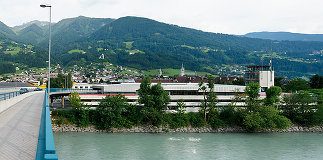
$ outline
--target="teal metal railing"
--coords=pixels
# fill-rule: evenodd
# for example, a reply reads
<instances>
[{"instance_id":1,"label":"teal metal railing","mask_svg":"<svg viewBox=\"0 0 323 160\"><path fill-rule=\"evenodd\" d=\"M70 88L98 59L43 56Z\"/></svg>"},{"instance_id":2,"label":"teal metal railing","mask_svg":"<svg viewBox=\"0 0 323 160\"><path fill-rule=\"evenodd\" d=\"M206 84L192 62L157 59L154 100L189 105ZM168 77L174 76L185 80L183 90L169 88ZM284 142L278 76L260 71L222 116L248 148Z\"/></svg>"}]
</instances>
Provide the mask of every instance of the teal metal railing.
<instances>
[{"instance_id":1,"label":"teal metal railing","mask_svg":"<svg viewBox=\"0 0 323 160\"><path fill-rule=\"evenodd\" d=\"M57 92L93 92L93 89L78 89L64 88L50 88L50 93Z\"/></svg>"},{"instance_id":2,"label":"teal metal railing","mask_svg":"<svg viewBox=\"0 0 323 160\"><path fill-rule=\"evenodd\" d=\"M40 126L38 142L37 151L36 160L58 160L58 155L57 157L55 146L53 134L52 129L51 119L50 115L49 102L49 98L46 90L44 98L44 102L42 114L41 122Z\"/></svg>"},{"instance_id":3,"label":"teal metal railing","mask_svg":"<svg viewBox=\"0 0 323 160\"><path fill-rule=\"evenodd\" d=\"M20 93L19 91L13 91L15 92L4 93L0 93L0 101L6 100L17 96L21 94Z\"/></svg>"}]
</instances>

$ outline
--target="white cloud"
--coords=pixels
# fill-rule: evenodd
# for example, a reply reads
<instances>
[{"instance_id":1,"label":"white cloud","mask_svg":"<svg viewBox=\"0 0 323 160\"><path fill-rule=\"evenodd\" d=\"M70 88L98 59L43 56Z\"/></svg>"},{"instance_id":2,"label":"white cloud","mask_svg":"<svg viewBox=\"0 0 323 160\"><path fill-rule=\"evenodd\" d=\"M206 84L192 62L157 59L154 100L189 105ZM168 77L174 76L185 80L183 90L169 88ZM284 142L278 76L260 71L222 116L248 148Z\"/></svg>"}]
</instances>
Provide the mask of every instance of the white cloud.
<instances>
[{"instance_id":1,"label":"white cloud","mask_svg":"<svg viewBox=\"0 0 323 160\"><path fill-rule=\"evenodd\" d=\"M288 31L306 33L323 33L323 23L322 19L323 11L321 8L323 1L315 0L242 0L153 0L45 0L35 0L31 1L21 0L2 0L0 3L1 8L0 13L0 21L10 26L18 25L33 20L48 20L48 9L39 8L40 3L52 4L53 21L58 21L64 18L76 17L82 15L92 17L117 18L125 16L139 16L153 19L164 22L192 28L200 29L205 31L234 34L244 34L248 32L259 31Z\"/></svg>"}]
</instances>

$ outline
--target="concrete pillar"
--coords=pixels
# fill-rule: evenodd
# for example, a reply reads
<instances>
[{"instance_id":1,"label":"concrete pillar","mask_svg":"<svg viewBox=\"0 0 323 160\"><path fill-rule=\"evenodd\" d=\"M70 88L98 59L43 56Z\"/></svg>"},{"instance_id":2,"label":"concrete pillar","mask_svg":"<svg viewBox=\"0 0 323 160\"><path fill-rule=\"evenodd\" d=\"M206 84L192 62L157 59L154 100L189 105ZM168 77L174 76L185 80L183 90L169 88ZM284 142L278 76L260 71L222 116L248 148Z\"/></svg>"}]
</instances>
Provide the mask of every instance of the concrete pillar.
<instances>
[{"instance_id":1,"label":"concrete pillar","mask_svg":"<svg viewBox=\"0 0 323 160\"><path fill-rule=\"evenodd\" d=\"M62 108L64 108L64 96L62 96L62 103L61 101L62 105Z\"/></svg>"},{"instance_id":2,"label":"concrete pillar","mask_svg":"<svg viewBox=\"0 0 323 160\"><path fill-rule=\"evenodd\" d=\"M50 106L53 107L53 98L54 97L50 96Z\"/></svg>"}]
</instances>

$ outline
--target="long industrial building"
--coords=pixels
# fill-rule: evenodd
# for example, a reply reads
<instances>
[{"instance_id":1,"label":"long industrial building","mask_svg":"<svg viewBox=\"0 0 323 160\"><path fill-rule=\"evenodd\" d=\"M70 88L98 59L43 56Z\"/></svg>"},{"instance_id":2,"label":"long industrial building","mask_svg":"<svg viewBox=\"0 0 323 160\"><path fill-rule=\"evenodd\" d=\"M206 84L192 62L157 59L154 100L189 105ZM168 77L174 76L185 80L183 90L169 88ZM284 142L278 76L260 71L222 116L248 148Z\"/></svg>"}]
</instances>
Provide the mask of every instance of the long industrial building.
<instances>
[{"instance_id":1,"label":"long industrial building","mask_svg":"<svg viewBox=\"0 0 323 160\"><path fill-rule=\"evenodd\" d=\"M138 91L140 87L140 83L122 83L120 84L94 85L90 87L97 91L97 93L85 94L80 94L81 99L83 103L88 105L95 106L99 105L100 101L107 95L116 95L120 94L125 96L128 100L129 103L141 106L138 102ZM168 109L173 109L177 104L177 100L184 100L185 105L188 107L186 111L197 111L201 105L201 101L204 99L202 90L199 90L199 83L162 83L161 85L165 91L168 91L170 96L171 100L170 104L168 105ZM230 104L236 93L242 94L245 90L245 86L231 85L227 85L215 84L214 88L214 92L217 94L218 106L224 106ZM243 102L235 104L238 105L243 105Z\"/></svg>"}]
</instances>

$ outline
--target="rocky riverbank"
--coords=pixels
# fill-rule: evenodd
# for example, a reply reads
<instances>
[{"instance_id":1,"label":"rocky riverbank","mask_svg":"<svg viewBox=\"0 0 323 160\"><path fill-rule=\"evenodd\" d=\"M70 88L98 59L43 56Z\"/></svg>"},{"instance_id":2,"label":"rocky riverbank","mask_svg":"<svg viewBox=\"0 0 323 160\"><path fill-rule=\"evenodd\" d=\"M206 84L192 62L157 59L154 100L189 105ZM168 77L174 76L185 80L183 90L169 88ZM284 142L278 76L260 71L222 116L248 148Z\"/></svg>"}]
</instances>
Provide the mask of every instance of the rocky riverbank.
<instances>
[{"instance_id":1,"label":"rocky riverbank","mask_svg":"<svg viewBox=\"0 0 323 160\"><path fill-rule=\"evenodd\" d=\"M99 130L97 129L93 126L86 127L84 128L78 127L74 125L53 125L52 130L53 128L53 132L97 132L118 133L176 133L229 133L243 133L247 132L244 128L240 127L221 127L217 129L214 129L210 127L204 126L206 127L183 127L175 129L172 129L168 127L144 126L134 126L131 128L126 128L118 129L114 128L107 130ZM290 129L280 130L264 130L259 132L266 133L271 133L278 132L282 133L287 132L323 132L323 126L307 127L303 127L294 125L289 128Z\"/></svg>"}]
</instances>

